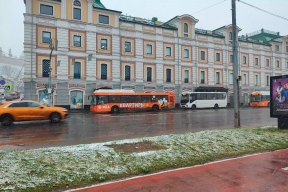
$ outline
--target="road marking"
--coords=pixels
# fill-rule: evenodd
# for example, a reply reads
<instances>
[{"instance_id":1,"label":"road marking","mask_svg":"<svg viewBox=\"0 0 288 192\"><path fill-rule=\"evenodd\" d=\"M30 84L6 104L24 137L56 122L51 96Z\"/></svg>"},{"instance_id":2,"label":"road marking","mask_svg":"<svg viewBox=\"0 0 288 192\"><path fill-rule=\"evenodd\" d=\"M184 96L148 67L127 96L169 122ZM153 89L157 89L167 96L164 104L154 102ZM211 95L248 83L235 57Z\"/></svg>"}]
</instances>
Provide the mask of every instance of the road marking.
<instances>
[{"instance_id":1,"label":"road marking","mask_svg":"<svg viewBox=\"0 0 288 192\"><path fill-rule=\"evenodd\" d=\"M282 170L287 171L288 169L288 167L284 167L286 168L282 168Z\"/></svg>"}]
</instances>

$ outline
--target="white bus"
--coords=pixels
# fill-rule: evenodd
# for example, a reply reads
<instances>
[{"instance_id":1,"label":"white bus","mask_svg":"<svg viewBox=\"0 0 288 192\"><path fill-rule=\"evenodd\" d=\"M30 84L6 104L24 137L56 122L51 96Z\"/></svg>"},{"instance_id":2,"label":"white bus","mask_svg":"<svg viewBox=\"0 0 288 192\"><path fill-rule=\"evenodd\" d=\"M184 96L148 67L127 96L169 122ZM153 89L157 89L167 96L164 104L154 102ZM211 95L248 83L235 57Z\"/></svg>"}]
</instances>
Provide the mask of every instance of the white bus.
<instances>
[{"instance_id":1,"label":"white bus","mask_svg":"<svg viewBox=\"0 0 288 192\"><path fill-rule=\"evenodd\" d=\"M180 102L181 108L187 108L191 109L202 108L214 108L216 109L222 107L227 107L227 93L225 92L183 92L181 96L181 100Z\"/></svg>"}]
</instances>

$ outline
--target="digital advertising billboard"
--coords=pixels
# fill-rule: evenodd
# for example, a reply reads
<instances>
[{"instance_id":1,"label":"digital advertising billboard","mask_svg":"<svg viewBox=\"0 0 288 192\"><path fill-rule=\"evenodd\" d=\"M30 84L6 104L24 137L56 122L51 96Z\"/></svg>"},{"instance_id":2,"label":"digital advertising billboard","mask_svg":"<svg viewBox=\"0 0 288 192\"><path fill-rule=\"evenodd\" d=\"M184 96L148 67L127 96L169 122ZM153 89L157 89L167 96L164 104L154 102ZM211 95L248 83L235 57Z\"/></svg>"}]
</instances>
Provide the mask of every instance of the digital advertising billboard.
<instances>
[{"instance_id":1,"label":"digital advertising billboard","mask_svg":"<svg viewBox=\"0 0 288 192\"><path fill-rule=\"evenodd\" d=\"M284 117L288 118L288 75L284 75L282 76L274 76L270 77L270 117Z\"/></svg>"}]
</instances>

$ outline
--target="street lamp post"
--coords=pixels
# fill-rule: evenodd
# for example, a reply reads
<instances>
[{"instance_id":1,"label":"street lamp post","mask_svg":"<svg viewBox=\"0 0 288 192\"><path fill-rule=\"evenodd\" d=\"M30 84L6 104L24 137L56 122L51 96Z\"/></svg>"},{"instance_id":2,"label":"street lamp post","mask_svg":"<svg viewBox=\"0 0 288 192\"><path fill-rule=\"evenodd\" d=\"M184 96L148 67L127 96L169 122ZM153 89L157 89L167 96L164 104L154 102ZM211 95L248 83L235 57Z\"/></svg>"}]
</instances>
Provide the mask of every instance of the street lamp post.
<instances>
[{"instance_id":1,"label":"street lamp post","mask_svg":"<svg viewBox=\"0 0 288 192\"><path fill-rule=\"evenodd\" d=\"M46 87L46 92L48 95L49 102L49 106L53 106L52 99L52 95L54 92L54 87L52 87L51 79L52 69L52 54L55 48L55 50L57 50L58 40L56 40L56 47L53 43L51 38L50 41L49 47L51 51L50 50L49 61L49 67L48 76L49 74L48 81L48 87Z\"/></svg>"},{"instance_id":2,"label":"street lamp post","mask_svg":"<svg viewBox=\"0 0 288 192\"><path fill-rule=\"evenodd\" d=\"M234 98L233 96L234 102L234 122L235 128L239 128L240 126L240 110L239 108L240 104L239 83L240 79L241 81L241 76L238 75L238 48L237 33L236 14L236 0L231 0L232 6L232 32L233 50L233 82Z\"/></svg>"}]
</instances>

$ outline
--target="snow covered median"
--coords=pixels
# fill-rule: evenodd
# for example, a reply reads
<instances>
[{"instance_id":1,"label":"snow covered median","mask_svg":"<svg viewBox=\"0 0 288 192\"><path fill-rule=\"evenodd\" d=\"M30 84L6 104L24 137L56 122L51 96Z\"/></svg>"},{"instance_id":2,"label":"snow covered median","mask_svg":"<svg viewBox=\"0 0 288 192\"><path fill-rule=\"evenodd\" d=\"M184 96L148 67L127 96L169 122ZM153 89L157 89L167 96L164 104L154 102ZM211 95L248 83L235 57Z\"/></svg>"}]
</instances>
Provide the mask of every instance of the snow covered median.
<instances>
[{"instance_id":1,"label":"snow covered median","mask_svg":"<svg viewBox=\"0 0 288 192\"><path fill-rule=\"evenodd\" d=\"M59 189L64 189L83 186L94 183L131 176L168 169L176 168L195 165L217 160L248 154L274 150L288 148L288 130L280 130L276 128L241 128L239 129L231 129L207 131L177 135L168 135L135 139L130 139L103 143L80 145L75 146L46 148L33 150L13 151L0 151L0 191L51 191ZM129 143L140 143L147 142L160 147L155 150L125 153L118 148L114 150L113 146Z\"/></svg>"}]
</instances>

